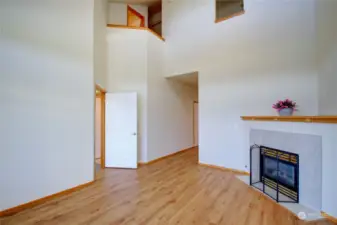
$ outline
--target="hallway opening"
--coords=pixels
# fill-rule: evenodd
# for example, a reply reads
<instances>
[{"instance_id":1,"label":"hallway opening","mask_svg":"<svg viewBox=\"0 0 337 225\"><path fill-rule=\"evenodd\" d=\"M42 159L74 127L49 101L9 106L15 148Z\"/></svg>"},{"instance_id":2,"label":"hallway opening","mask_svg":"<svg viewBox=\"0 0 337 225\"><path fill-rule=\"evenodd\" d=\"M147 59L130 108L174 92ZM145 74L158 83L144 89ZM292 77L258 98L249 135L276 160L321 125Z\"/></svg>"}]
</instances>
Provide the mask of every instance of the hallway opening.
<instances>
[{"instance_id":1,"label":"hallway opening","mask_svg":"<svg viewBox=\"0 0 337 225\"><path fill-rule=\"evenodd\" d=\"M178 75L167 78L171 86L180 100L180 104L183 105L184 109L183 111L179 111L179 113L184 114L181 118L185 118L184 124L188 127L183 131L189 132L190 136L190 142L189 147L198 147L199 143L199 99L198 95L199 91L198 78L198 72L192 72Z\"/></svg>"},{"instance_id":2,"label":"hallway opening","mask_svg":"<svg viewBox=\"0 0 337 225\"><path fill-rule=\"evenodd\" d=\"M95 177L100 170L105 168L105 97L106 91L102 88L100 86L96 85L95 90L95 136L94 134L95 140L94 162L95 166Z\"/></svg>"}]
</instances>

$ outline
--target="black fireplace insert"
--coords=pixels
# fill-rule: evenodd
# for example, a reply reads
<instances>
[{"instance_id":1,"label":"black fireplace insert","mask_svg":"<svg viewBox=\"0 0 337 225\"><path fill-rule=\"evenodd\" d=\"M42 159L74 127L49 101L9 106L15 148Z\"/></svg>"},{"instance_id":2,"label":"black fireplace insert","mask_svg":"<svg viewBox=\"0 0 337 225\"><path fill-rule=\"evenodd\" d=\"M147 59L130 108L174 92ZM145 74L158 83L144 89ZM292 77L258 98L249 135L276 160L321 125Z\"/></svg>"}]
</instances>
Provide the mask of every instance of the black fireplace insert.
<instances>
[{"instance_id":1,"label":"black fireplace insert","mask_svg":"<svg viewBox=\"0 0 337 225\"><path fill-rule=\"evenodd\" d=\"M278 202L290 202L299 203L299 155L292 153L268 147L264 146L253 145L250 149L250 185L260 190Z\"/></svg>"}]
</instances>

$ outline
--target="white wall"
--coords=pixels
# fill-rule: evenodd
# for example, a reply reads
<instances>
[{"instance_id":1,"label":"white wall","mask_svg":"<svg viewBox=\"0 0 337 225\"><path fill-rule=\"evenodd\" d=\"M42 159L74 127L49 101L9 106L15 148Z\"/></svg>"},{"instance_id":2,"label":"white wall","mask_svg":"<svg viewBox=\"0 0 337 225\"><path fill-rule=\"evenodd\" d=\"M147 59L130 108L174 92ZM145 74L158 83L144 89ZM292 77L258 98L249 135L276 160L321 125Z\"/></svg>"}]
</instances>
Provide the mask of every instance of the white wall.
<instances>
[{"instance_id":1,"label":"white wall","mask_svg":"<svg viewBox=\"0 0 337 225\"><path fill-rule=\"evenodd\" d=\"M95 107L95 158L101 158L101 121L102 123L101 116L101 98L97 97L96 96Z\"/></svg>"},{"instance_id":2,"label":"white wall","mask_svg":"<svg viewBox=\"0 0 337 225\"><path fill-rule=\"evenodd\" d=\"M166 39L166 76L192 71L199 71L199 120L200 138L199 142L200 162L242 170L245 170L246 160L249 146L244 142L243 128L240 119L241 115L272 115L277 113L271 107L276 100L288 97L297 101L300 106L299 114L315 115L318 111L318 99L315 49L314 0L283 1L275 0L264 1L256 0L245 0L246 14L220 23L214 24L215 8L215 1L194 0L196 1L183 1L163 2L163 21L164 35Z\"/></svg>"},{"instance_id":3,"label":"white wall","mask_svg":"<svg viewBox=\"0 0 337 225\"><path fill-rule=\"evenodd\" d=\"M138 92L138 137L138 161L146 161L147 157L146 153L147 149L147 106L146 108L147 100L147 38L148 32L144 30L137 30L113 28L107 28L108 52L108 81L107 92Z\"/></svg>"},{"instance_id":4,"label":"white wall","mask_svg":"<svg viewBox=\"0 0 337 225\"><path fill-rule=\"evenodd\" d=\"M164 44L165 43L149 32L148 51L148 78L147 82L148 86L148 110L147 108L148 116L148 162L155 159L193 146L193 101L197 96L197 90L184 85L180 82L173 80L169 80L164 77Z\"/></svg>"},{"instance_id":5,"label":"white wall","mask_svg":"<svg viewBox=\"0 0 337 225\"><path fill-rule=\"evenodd\" d=\"M119 3L108 3L108 24L123 25L127 25L127 4ZM130 7L131 7L145 17L145 26L148 27L148 7L144 5L130 5Z\"/></svg>"},{"instance_id":6,"label":"white wall","mask_svg":"<svg viewBox=\"0 0 337 225\"><path fill-rule=\"evenodd\" d=\"M0 211L9 208L62 191L93 180L94 176L93 162L94 158L94 111L93 36L93 0L47 0L43 1L31 0L1 0L0 5L0 26L1 30L0 43L0 101L1 105L0 120L0 149L1 153L0 162Z\"/></svg>"},{"instance_id":7,"label":"white wall","mask_svg":"<svg viewBox=\"0 0 337 225\"><path fill-rule=\"evenodd\" d=\"M337 29L336 23L337 19L337 1L333 0L317 0L317 24L318 44L317 42L318 50L318 62L319 84L319 113L322 115L337 115L337 87L336 89L337 81Z\"/></svg>"},{"instance_id":8,"label":"white wall","mask_svg":"<svg viewBox=\"0 0 337 225\"><path fill-rule=\"evenodd\" d=\"M100 85L100 87L105 88L107 80L107 48L106 33L106 29L108 13L108 5L107 0L94 0L94 72L95 80L96 84Z\"/></svg>"},{"instance_id":9,"label":"white wall","mask_svg":"<svg viewBox=\"0 0 337 225\"><path fill-rule=\"evenodd\" d=\"M108 24L125 25L127 25L127 6L126 4L118 3L108 3Z\"/></svg>"}]
</instances>

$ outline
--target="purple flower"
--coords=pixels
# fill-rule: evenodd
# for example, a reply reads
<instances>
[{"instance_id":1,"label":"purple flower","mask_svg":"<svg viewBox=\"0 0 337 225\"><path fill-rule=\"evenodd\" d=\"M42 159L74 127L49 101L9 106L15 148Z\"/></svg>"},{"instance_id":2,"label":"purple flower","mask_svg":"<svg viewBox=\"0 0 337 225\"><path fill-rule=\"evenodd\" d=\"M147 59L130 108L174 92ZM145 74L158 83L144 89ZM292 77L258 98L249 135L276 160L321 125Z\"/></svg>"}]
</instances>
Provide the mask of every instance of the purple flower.
<instances>
[{"instance_id":1,"label":"purple flower","mask_svg":"<svg viewBox=\"0 0 337 225\"><path fill-rule=\"evenodd\" d=\"M273 104L272 108L277 109L275 110L280 110L286 108L288 108L296 110L296 102L291 101L293 100L286 99L283 101L279 101L275 104Z\"/></svg>"}]
</instances>

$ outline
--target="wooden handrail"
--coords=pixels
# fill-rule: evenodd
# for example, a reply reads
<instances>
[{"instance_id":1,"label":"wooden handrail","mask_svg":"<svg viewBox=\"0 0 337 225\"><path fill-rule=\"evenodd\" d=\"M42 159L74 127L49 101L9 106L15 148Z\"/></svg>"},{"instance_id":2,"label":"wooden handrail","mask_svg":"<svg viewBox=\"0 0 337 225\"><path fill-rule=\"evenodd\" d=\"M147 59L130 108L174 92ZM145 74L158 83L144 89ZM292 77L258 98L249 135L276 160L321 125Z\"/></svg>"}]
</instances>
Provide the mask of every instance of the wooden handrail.
<instances>
[{"instance_id":1,"label":"wooden handrail","mask_svg":"<svg viewBox=\"0 0 337 225\"><path fill-rule=\"evenodd\" d=\"M313 123L324 123L337 124L337 116L241 116L241 119L245 121L260 121L287 122L294 122Z\"/></svg>"},{"instance_id":2,"label":"wooden handrail","mask_svg":"<svg viewBox=\"0 0 337 225\"><path fill-rule=\"evenodd\" d=\"M165 41L165 39L161 36L149 28L145 27L137 27L122 25L111 24L107 24L107 27L112 28L130 29L143 30L149 31L151 33L158 37L160 40Z\"/></svg>"}]
</instances>

